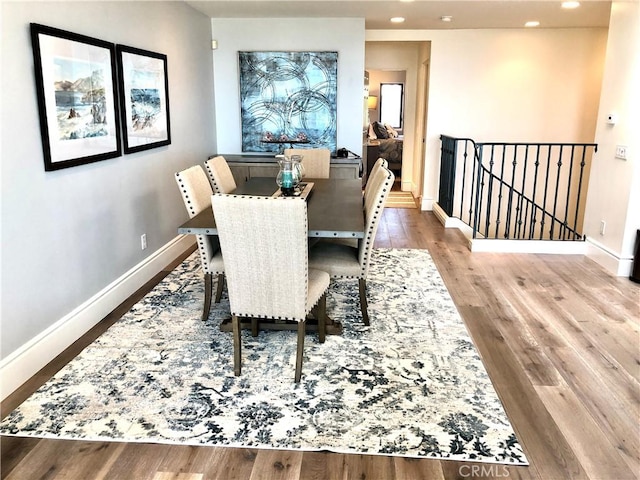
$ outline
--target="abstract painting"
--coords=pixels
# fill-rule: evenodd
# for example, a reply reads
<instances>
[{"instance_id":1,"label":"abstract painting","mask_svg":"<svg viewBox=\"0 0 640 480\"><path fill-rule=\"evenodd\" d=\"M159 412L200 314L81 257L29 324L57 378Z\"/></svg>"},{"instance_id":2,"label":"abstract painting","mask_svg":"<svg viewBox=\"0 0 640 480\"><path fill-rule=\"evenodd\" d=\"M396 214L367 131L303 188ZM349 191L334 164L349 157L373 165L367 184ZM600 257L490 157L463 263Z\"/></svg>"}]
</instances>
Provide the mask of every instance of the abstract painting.
<instances>
[{"instance_id":1,"label":"abstract painting","mask_svg":"<svg viewBox=\"0 0 640 480\"><path fill-rule=\"evenodd\" d=\"M337 83L337 52L239 52L239 66L242 142L242 152L277 152L297 142L312 148L328 148L334 153L336 149Z\"/></svg>"}]
</instances>

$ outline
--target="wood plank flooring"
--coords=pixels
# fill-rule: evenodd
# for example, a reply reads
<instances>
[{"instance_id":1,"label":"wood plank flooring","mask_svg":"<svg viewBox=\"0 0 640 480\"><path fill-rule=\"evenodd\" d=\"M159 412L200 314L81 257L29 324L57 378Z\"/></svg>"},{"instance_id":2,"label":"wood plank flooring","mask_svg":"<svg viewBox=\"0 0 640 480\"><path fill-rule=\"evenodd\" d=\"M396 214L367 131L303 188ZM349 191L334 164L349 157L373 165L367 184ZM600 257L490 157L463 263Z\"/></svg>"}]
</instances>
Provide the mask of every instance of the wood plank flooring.
<instances>
[{"instance_id":1,"label":"wood plank flooring","mask_svg":"<svg viewBox=\"0 0 640 480\"><path fill-rule=\"evenodd\" d=\"M1 478L21 480L44 479L145 479L156 480L247 479L365 479L395 480L487 478L556 480L571 479L615 480L640 478L640 286L624 278L615 278L583 256L471 253L461 232L443 228L432 213L411 209L386 208L375 241L376 247L419 248L430 252L479 351L489 375L529 459L531 466L523 467L377 456L288 451L54 440L1 437ZM63 354L2 403L3 417L108 327L175 266L171 265Z\"/></svg>"}]
</instances>

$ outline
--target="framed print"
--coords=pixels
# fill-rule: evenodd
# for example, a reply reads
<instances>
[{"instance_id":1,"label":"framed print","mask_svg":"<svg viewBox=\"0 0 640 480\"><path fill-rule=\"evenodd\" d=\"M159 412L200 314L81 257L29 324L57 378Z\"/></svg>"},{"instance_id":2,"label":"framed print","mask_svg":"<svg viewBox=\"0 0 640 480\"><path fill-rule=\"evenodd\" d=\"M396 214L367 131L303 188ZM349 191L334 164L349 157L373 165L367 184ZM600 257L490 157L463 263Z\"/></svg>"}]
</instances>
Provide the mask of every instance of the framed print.
<instances>
[{"instance_id":1,"label":"framed print","mask_svg":"<svg viewBox=\"0 0 640 480\"><path fill-rule=\"evenodd\" d=\"M282 144L307 143L309 148L328 148L331 152L336 152L337 138L337 98L338 52L238 51L241 112L242 152L279 152Z\"/></svg>"},{"instance_id":2,"label":"framed print","mask_svg":"<svg viewBox=\"0 0 640 480\"><path fill-rule=\"evenodd\" d=\"M167 59L166 55L125 46L117 45L119 77L120 97L124 138L124 153L132 153L171 144L168 90Z\"/></svg>"},{"instance_id":3,"label":"framed print","mask_svg":"<svg viewBox=\"0 0 640 480\"><path fill-rule=\"evenodd\" d=\"M32 23L31 32L36 84L45 167L46 172L103 160L120 156L121 144L116 96L116 72L115 45L104 41L54 28Z\"/></svg>"}]
</instances>

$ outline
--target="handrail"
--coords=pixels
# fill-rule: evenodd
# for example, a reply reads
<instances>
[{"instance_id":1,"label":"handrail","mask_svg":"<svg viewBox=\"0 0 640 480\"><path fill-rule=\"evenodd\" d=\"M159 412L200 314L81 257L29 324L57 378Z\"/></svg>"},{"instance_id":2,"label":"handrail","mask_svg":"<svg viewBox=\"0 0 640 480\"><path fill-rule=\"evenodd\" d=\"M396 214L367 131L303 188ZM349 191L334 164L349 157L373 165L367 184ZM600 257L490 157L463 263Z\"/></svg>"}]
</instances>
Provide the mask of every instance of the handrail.
<instances>
[{"instance_id":1,"label":"handrail","mask_svg":"<svg viewBox=\"0 0 640 480\"><path fill-rule=\"evenodd\" d=\"M454 204L459 205L459 218L472 228L474 238L481 234L484 238L578 240L584 238L579 232L585 200L582 196L585 168L590 158L589 148L597 151L597 144L556 142L544 143L503 142L479 143L470 138L441 135L442 144L440 190L438 202L449 216L455 216ZM473 159L469 165L469 155L472 151ZM562 167L568 163L568 170Z\"/></svg>"}]
</instances>

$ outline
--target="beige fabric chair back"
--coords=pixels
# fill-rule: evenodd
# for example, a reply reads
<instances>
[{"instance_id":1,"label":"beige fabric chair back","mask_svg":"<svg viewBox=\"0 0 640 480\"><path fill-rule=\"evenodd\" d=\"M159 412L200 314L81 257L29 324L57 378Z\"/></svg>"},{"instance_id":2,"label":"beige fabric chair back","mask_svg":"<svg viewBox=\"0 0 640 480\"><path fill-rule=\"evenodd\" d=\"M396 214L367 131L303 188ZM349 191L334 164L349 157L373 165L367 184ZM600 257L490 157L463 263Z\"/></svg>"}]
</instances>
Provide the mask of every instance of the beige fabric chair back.
<instances>
[{"instance_id":1,"label":"beige fabric chair back","mask_svg":"<svg viewBox=\"0 0 640 480\"><path fill-rule=\"evenodd\" d=\"M195 165L180 172L176 172L176 181L186 208L190 218L194 217L203 210L211 206L211 195L213 192L206 174L200 165ZM216 242L213 241L213 237L206 235L196 235L196 240L198 244L198 249L202 263L202 269L205 274L215 274L222 273L221 268L214 272L211 265L211 260L218 250Z\"/></svg>"},{"instance_id":2,"label":"beige fabric chair back","mask_svg":"<svg viewBox=\"0 0 640 480\"><path fill-rule=\"evenodd\" d=\"M224 265L217 237L209 235L196 235L196 241L204 275L204 300L202 312L202 321L207 320L211 306L213 276L217 275L217 285L215 299L216 303L220 302L224 280ZM211 206L211 196L213 192L206 174L200 165L195 165L175 174L182 198L190 219Z\"/></svg>"},{"instance_id":3,"label":"beige fabric chair back","mask_svg":"<svg viewBox=\"0 0 640 480\"><path fill-rule=\"evenodd\" d=\"M236 183L230 168L226 160L223 156L217 156L210 159L205 162L205 167L214 191L214 193L229 193L236 189Z\"/></svg>"},{"instance_id":4,"label":"beige fabric chair back","mask_svg":"<svg viewBox=\"0 0 640 480\"><path fill-rule=\"evenodd\" d=\"M330 178L330 165L331 157L329 149L285 149L283 154L287 156L296 155L303 155L302 163L304 171L304 177L309 178Z\"/></svg>"},{"instance_id":5,"label":"beige fabric chair back","mask_svg":"<svg viewBox=\"0 0 640 480\"><path fill-rule=\"evenodd\" d=\"M200 165L196 165L185 170L175 173L175 177L178 185L186 208L190 218L192 218L205 209L211 206L211 201L212 189L206 174ZM210 263L218 249L211 237L204 235L196 235L197 243L204 273L206 274L223 273L218 271L212 271Z\"/></svg>"},{"instance_id":6,"label":"beige fabric chair back","mask_svg":"<svg viewBox=\"0 0 640 480\"><path fill-rule=\"evenodd\" d=\"M307 256L307 207L305 199L225 195L215 194L212 199L212 204L224 259L230 305L232 315L268 318L280 318L300 321L304 320L307 312L308 277Z\"/></svg>"},{"instance_id":7,"label":"beige fabric chair back","mask_svg":"<svg viewBox=\"0 0 640 480\"><path fill-rule=\"evenodd\" d=\"M361 278L366 278L370 262L370 257L379 223L380 218L383 212L386 200L391 189L395 178L394 174L384 166L380 166L368 181L367 186L371 183L369 191L365 192L364 203L365 225L365 237L359 241L359 250L358 255L361 268Z\"/></svg>"},{"instance_id":8,"label":"beige fabric chair back","mask_svg":"<svg viewBox=\"0 0 640 480\"><path fill-rule=\"evenodd\" d=\"M364 194L366 196L368 195L371 188L374 182L370 181L375 177L377 172L379 171L381 167L388 169L388 161L380 156L374 164L368 176L367 183L365 187Z\"/></svg>"},{"instance_id":9,"label":"beige fabric chair back","mask_svg":"<svg viewBox=\"0 0 640 480\"><path fill-rule=\"evenodd\" d=\"M212 188L203 169L200 165L196 165L175 174L175 176L184 202L190 218L192 218L203 210L211 205L211 200Z\"/></svg>"}]
</instances>

